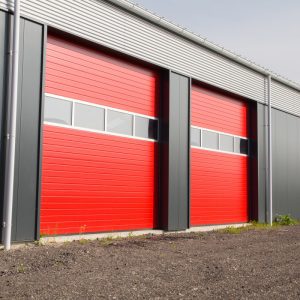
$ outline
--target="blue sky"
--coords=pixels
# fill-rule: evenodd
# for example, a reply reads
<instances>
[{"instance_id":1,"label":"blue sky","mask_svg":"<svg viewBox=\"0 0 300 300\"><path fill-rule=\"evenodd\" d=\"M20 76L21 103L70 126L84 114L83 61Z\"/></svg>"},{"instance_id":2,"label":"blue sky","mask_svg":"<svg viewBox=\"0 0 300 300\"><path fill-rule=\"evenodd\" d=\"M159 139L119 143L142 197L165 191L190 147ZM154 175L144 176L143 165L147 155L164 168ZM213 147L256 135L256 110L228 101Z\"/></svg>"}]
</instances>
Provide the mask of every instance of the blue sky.
<instances>
[{"instance_id":1,"label":"blue sky","mask_svg":"<svg viewBox=\"0 0 300 300\"><path fill-rule=\"evenodd\" d=\"M175 23L187 28L196 33L234 52L246 57L263 66L300 84L300 0L184 0L132 0L132 2L137 3L153 12L165 17Z\"/></svg>"}]
</instances>

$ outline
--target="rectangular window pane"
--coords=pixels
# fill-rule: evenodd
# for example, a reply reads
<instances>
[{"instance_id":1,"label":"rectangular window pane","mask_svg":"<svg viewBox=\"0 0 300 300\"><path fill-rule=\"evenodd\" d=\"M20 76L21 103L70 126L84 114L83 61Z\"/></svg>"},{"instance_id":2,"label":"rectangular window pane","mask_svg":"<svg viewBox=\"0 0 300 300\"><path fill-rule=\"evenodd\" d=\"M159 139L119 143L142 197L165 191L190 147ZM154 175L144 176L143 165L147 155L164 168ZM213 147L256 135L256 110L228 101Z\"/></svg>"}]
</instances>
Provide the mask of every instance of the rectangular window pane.
<instances>
[{"instance_id":1,"label":"rectangular window pane","mask_svg":"<svg viewBox=\"0 0 300 300\"><path fill-rule=\"evenodd\" d=\"M243 154L248 154L248 140L245 139L241 139L240 146L240 153Z\"/></svg>"},{"instance_id":2,"label":"rectangular window pane","mask_svg":"<svg viewBox=\"0 0 300 300\"><path fill-rule=\"evenodd\" d=\"M239 138L235 137L235 142L234 149L236 153L244 154L248 154L248 140L246 139Z\"/></svg>"},{"instance_id":3,"label":"rectangular window pane","mask_svg":"<svg viewBox=\"0 0 300 300\"><path fill-rule=\"evenodd\" d=\"M156 120L146 118L137 116L135 118L135 136L145 138L152 139L156 140L158 135L158 121Z\"/></svg>"},{"instance_id":4,"label":"rectangular window pane","mask_svg":"<svg viewBox=\"0 0 300 300\"><path fill-rule=\"evenodd\" d=\"M204 130L202 130L202 146L205 148L215 149L218 150L219 146L218 135L219 137L218 133Z\"/></svg>"},{"instance_id":5,"label":"rectangular window pane","mask_svg":"<svg viewBox=\"0 0 300 300\"><path fill-rule=\"evenodd\" d=\"M80 127L92 129L102 131L104 130L104 122L105 110L102 108L97 107L89 105L75 103L74 121L74 125Z\"/></svg>"},{"instance_id":6,"label":"rectangular window pane","mask_svg":"<svg viewBox=\"0 0 300 300\"><path fill-rule=\"evenodd\" d=\"M201 143L201 138L200 129L192 128L191 129L191 144L192 146L196 146L200 147Z\"/></svg>"},{"instance_id":7,"label":"rectangular window pane","mask_svg":"<svg viewBox=\"0 0 300 300\"><path fill-rule=\"evenodd\" d=\"M45 99L44 120L44 121L49 122L67 125L71 125L72 115L72 102L51 97L46 96Z\"/></svg>"},{"instance_id":8,"label":"rectangular window pane","mask_svg":"<svg viewBox=\"0 0 300 300\"><path fill-rule=\"evenodd\" d=\"M114 133L116 133L128 135L132 136L133 134L133 116L126 113L124 113L116 111L108 110L107 113L107 131Z\"/></svg>"},{"instance_id":9,"label":"rectangular window pane","mask_svg":"<svg viewBox=\"0 0 300 300\"><path fill-rule=\"evenodd\" d=\"M220 135L220 150L224 151L233 152L234 150L234 137L232 136L221 134Z\"/></svg>"}]
</instances>

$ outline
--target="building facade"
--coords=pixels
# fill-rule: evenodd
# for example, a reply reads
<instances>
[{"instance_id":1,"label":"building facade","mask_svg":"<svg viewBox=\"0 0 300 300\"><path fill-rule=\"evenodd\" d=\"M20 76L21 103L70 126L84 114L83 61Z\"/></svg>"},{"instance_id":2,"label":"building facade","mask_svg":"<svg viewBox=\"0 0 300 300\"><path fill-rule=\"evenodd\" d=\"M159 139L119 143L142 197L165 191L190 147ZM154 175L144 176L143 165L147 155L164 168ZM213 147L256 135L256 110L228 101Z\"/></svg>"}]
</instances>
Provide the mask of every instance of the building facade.
<instances>
[{"instance_id":1,"label":"building facade","mask_svg":"<svg viewBox=\"0 0 300 300\"><path fill-rule=\"evenodd\" d=\"M268 223L270 213L268 147L268 107L270 98L272 105L272 142L271 147L273 171L273 215L288 214L300 218L300 111L300 87L295 84L245 60L124 0L47 1L22 0L21 9L16 162L15 167L12 237L14 241L37 241L41 235L58 235L150 229L181 230L201 225L245 223L251 220ZM5 182L4 169L6 157L6 133L10 94L13 7L14 1L0 0L0 54L1 180L0 219L4 220L3 211Z\"/></svg>"}]
</instances>

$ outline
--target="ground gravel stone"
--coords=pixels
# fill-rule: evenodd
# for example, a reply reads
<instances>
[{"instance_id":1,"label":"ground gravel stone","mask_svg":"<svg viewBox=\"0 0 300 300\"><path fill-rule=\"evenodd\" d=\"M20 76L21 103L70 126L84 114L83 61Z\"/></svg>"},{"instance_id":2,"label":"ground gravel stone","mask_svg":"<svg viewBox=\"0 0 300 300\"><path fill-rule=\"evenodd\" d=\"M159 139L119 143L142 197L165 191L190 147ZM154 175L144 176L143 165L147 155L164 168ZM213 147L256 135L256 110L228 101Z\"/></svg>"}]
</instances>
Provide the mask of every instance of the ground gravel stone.
<instances>
[{"instance_id":1,"label":"ground gravel stone","mask_svg":"<svg viewBox=\"0 0 300 300\"><path fill-rule=\"evenodd\" d=\"M112 240L81 241L61 244L28 246L8 252L0 251L0 299L193 299L300 299L300 225L270 229L249 230L236 234L220 232L178 234L140 237Z\"/></svg>"}]
</instances>

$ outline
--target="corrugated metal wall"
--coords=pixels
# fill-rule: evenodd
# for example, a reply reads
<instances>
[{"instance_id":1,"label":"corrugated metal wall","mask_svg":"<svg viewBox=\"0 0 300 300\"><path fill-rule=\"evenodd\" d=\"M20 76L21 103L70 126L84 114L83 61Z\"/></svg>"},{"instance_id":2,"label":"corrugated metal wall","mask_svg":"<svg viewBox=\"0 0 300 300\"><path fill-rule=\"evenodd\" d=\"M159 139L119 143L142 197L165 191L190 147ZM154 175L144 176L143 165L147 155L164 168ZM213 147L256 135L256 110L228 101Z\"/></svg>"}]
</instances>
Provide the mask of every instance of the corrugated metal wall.
<instances>
[{"instance_id":1,"label":"corrugated metal wall","mask_svg":"<svg viewBox=\"0 0 300 300\"><path fill-rule=\"evenodd\" d=\"M117 50L189 76L193 78L257 101L262 103L266 102L266 81L264 76L250 69L202 47L188 40L155 25L120 8L115 7L105 1L97 0L23 0L22 5L22 14L48 24L54 27ZM293 107L293 103L284 98L276 102L274 106L292 113L300 114L300 110ZM5 9L12 8L13 0L0 0L0 8ZM295 92L299 99L300 93Z\"/></svg>"},{"instance_id":2,"label":"corrugated metal wall","mask_svg":"<svg viewBox=\"0 0 300 300\"><path fill-rule=\"evenodd\" d=\"M286 111L294 114L300 116L300 93L295 90L288 87L278 82L273 80L271 85L272 89L271 94L272 92L272 102L274 107L284 111Z\"/></svg>"}]
</instances>

